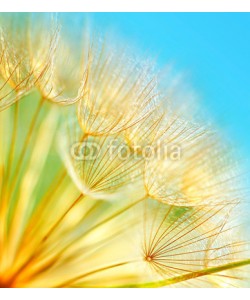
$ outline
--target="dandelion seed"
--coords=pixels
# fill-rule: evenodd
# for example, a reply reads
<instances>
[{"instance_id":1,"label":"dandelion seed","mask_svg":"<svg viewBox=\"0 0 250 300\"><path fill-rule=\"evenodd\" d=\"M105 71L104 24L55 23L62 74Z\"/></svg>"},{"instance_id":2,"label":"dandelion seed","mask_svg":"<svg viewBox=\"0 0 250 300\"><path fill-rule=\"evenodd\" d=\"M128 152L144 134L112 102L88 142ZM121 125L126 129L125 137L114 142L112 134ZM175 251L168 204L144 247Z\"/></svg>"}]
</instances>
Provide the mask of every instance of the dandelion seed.
<instances>
[{"instance_id":1,"label":"dandelion seed","mask_svg":"<svg viewBox=\"0 0 250 300\"><path fill-rule=\"evenodd\" d=\"M240 172L235 163L229 158L231 154L225 150L215 135L209 133L205 133L201 130L194 127L189 128L185 126L184 130L180 128L179 132L175 133L176 136L167 138L165 143L168 144L168 140L177 143L181 150L181 155L180 159L174 159L170 156L164 155L159 158L148 161L145 168L145 186L150 196L161 201L169 204L187 206L210 204L212 205L220 203L229 203L233 198L237 199L241 195L239 184ZM159 146L164 146L164 143Z\"/></svg>"},{"instance_id":2,"label":"dandelion seed","mask_svg":"<svg viewBox=\"0 0 250 300\"><path fill-rule=\"evenodd\" d=\"M0 109L3 110L18 100L24 95L30 92L33 88L37 88L41 94L41 98L57 103L65 105L71 104L79 100L79 92L86 76L87 52L82 54L82 63L80 64L74 60L75 56L70 55L70 51L69 43L64 43L64 40L60 39L60 30L57 20L52 16L48 17L45 15L34 14L34 15L25 14L23 15L16 15L15 23L11 15L3 16L3 23L1 24L0 67L0 98L1 104ZM82 49L88 51L88 47Z\"/></svg>"},{"instance_id":3,"label":"dandelion seed","mask_svg":"<svg viewBox=\"0 0 250 300\"><path fill-rule=\"evenodd\" d=\"M124 190L127 185L127 187L141 180L142 176L143 160L135 158L132 153L126 152L126 146L121 138L117 135L110 137L106 136L102 137L92 137L84 134L81 130L78 125L69 124L67 130L62 132L60 147L65 162L71 176L82 193L97 198L106 198L104 199L114 198L118 192ZM70 149L74 146L74 154Z\"/></svg>"},{"instance_id":4,"label":"dandelion seed","mask_svg":"<svg viewBox=\"0 0 250 300\"><path fill-rule=\"evenodd\" d=\"M235 261L245 256L247 259L247 247L246 243L241 241L238 231L239 227L236 226L229 220L233 218L230 214L235 207L234 205L222 205L210 208L206 207L192 208L172 206L157 202L152 202L150 199L140 205L144 206L143 213L143 229L144 235L142 244L143 250L142 254L145 262L148 266L148 278L152 278L160 280L165 280L171 284L178 283L177 278L184 274L198 273L204 269L221 265ZM216 283L216 278L221 276L219 275L212 276L201 279L211 286ZM237 277L233 271L224 273L224 276L232 277L231 283L237 284ZM155 277L152 273L155 273Z\"/></svg>"},{"instance_id":5,"label":"dandelion seed","mask_svg":"<svg viewBox=\"0 0 250 300\"><path fill-rule=\"evenodd\" d=\"M84 132L91 135L106 135L121 132L130 127L142 121L150 115L153 110L157 102L157 96L155 93L155 81L153 77L150 81L147 77L148 67L141 66L137 71L137 64L129 59L125 52L122 55L111 50L103 45L97 46L97 50L94 49L90 55L90 61L88 67L86 83L83 88L82 95L79 105L78 114L79 121Z\"/></svg>"}]
</instances>

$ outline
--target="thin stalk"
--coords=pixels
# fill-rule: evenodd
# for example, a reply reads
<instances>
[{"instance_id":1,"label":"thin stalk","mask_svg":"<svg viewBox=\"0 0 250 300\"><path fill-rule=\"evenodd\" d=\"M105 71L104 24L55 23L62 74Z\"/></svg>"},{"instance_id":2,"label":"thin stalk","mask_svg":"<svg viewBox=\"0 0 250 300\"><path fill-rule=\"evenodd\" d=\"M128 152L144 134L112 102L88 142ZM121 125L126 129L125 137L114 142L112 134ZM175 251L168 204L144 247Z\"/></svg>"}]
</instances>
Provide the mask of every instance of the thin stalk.
<instances>
[{"instance_id":1,"label":"thin stalk","mask_svg":"<svg viewBox=\"0 0 250 300\"><path fill-rule=\"evenodd\" d=\"M84 236L100 226L101 226L125 212L145 199L148 196L144 196L144 197L136 201L124 208L113 214L109 217L98 223L83 234ZM77 236L76 239L72 241L57 253L53 257L52 261L54 262L49 265L51 265L55 263L60 259L62 255L78 238ZM35 255L32 255L32 256L29 260L28 264L25 264L25 268L31 262L32 262L35 257ZM36 255L39 254L37 250ZM19 274L20 274L19 270L18 273ZM15 278L17 277L15 274ZM38 248L40 249L39 246ZM23 268L22 269L23 271Z\"/></svg>"},{"instance_id":2,"label":"thin stalk","mask_svg":"<svg viewBox=\"0 0 250 300\"><path fill-rule=\"evenodd\" d=\"M131 261L126 261L128 262L124 262L111 265L107 266L102 268L96 269L87 273L82 274L77 276L76 277L69 280L57 286L57 288L69 287L72 284L76 282L81 279L83 279L91 275L101 272L118 267L131 263Z\"/></svg>"},{"instance_id":3,"label":"thin stalk","mask_svg":"<svg viewBox=\"0 0 250 300\"><path fill-rule=\"evenodd\" d=\"M22 165L22 164L24 160L25 152L27 149L27 148L29 145L32 135L34 129L37 121L38 120L38 116L41 110L44 100L45 99L41 98L37 108L33 117L26 137L20 154L19 157L15 171L15 173L13 181L10 187L10 191L14 191L16 186L16 185L19 175Z\"/></svg>"},{"instance_id":4,"label":"thin stalk","mask_svg":"<svg viewBox=\"0 0 250 300\"><path fill-rule=\"evenodd\" d=\"M213 267L208 268L178 276L159 281L135 284L131 284L126 286L121 286L124 287L134 287L147 288L162 287L174 284L192 279L202 277L208 275L209 275L236 268L241 267L248 265L250 265L250 259L245 259L247 260L243 260L230 263L219 266Z\"/></svg>"},{"instance_id":5,"label":"thin stalk","mask_svg":"<svg viewBox=\"0 0 250 300\"><path fill-rule=\"evenodd\" d=\"M73 202L63 214L52 227L48 232L43 238L41 241L41 244L43 244L55 230L60 224L64 219L66 216L71 210L84 196L83 194L80 194L78 198Z\"/></svg>"},{"instance_id":6,"label":"thin stalk","mask_svg":"<svg viewBox=\"0 0 250 300\"><path fill-rule=\"evenodd\" d=\"M6 219L7 215L6 212L8 205L8 200L9 198L7 194L8 194L8 190L7 186L9 183L9 178L11 174L11 170L12 166L16 143L17 134L18 120L18 114L19 108L18 101L14 107L14 122L12 134L10 147L9 154L7 159L7 163L6 174L2 174L4 175L2 181L2 191L0 199L0 216L1 220L0 237L0 244L2 244L2 248L4 248L5 240L5 236L7 228L7 223Z\"/></svg>"},{"instance_id":7,"label":"thin stalk","mask_svg":"<svg viewBox=\"0 0 250 300\"><path fill-rule=\"evenodd\" d=\"M28 259L14 274L11 278L10 281L13 283L27 266L29 266L40 253L42 248L43 247L41 247L56 229L60 224L73 207L80 201L83 196L83 194L80 194L77 198L68 208L57 221L50 229L41 240L36 247L36 249L34 252Z\"/></svg>"},{"instance_id":8,"label":"thin stalk","mask_svg":"<svg viewBox=\"0 0 250 300\"><path fill-rule=\"evenodd\" d=\"M12 135L10 148L8 157L6 174L5 181L5 190L8 184L9 178L11 171L11 169L13 161L13 157L14 155L16 142L17 134L18 116L19 107L18 103L20 102L17 102L15 106L14 104L14 123Z\"/></svg>"},{"instance_id":9,"label":"thin stalk","mask_svg":"<svg viewBox=\"0 0 250 300\"><path fill-rule=\"evenodd\" d=\"M124 208L123 208L109 217L98 223L94 226L92 227L87 231L83 234L85 235L89 234L92 231L106 223L120 215L125 212L131 208L144 200L149 196L146 195L144 196L138 200L129 205Z\"/></svg>"}]
</instances>

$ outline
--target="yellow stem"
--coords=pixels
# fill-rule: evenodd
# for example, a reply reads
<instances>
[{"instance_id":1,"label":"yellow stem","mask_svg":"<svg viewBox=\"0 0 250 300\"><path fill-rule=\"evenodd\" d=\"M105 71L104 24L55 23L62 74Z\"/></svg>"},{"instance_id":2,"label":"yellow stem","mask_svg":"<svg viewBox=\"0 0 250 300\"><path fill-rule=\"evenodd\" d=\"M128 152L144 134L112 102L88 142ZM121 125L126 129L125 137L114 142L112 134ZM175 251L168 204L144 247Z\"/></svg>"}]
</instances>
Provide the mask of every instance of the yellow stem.
<instances>
[{"instance_id":1,"label":"yellow stem","mask_svg":"<svg viewBox=\"0 0 250 300\"><path fill-rule=\"evenodd\" d=\"M19 107L17 102L14 106L14 122L11 141L9 152L7 160L6 174L3 174L2 185L1 189L2 189L0 200L0 217L1 221L0 228L0 241L1 247L3 250L5 246L7 225L7 214L9 198L7 185L9 184L9 178L11 174L11 171L15 149L16 139L17 136L18 114Z\"/></svg>"},{"instance_id":2,"label":"yellow stem","mask_svg":"<svg viewBox=\"0 0 250 300\"><path fill-rule=\"evenodd\" d=\"M60 224L66 216L77 203L81 200L84 195L82 194L80 194L78 198L73 202L63 214L52 227L49 231L43 238L41 242L42 243L44 243L55 230Z\"/></svg>"},{"instance_id":3,"label":"yellow stem","mask_svg":"<svg viewBox=\"0 0 250 300\"><path fill-rule=\"evenodd\" d=\"M57 288L61 288L68 287L79 280L87 277L94 274L101 272L118 267L131 263L133 261L126 261L128 262L124 262L111 265L107 266L102 268L96 269L87 273L82 274L77 276L76 277L69 280L57 286Z\"/></svg>"},{"instance_id":4,"label":"yellow stem","mask_svg":"<svg viewBox=\"0 0 250 300\"><path fill-rule=\"evenodd\" d=\"M87 231L86 233L85 231L85 235L90 233L90 232L104 224L120 215L131 208L144 200L148 197L148 195L144 195L143 197L129 205L127 207L123 208L109 217L98 223Z\"/></svg>"},{"instance_id":5,"label":"yellow stem","mask_svg":"<svg viewBox=\"0 0 250 300\"><path fill-rule=\"evenodd\" d=\"M84 194L80 194L77 198L69 207L57 221L50 229L45 235L36 247L36 251L27 259L25 263L21 265L21 266L14 274L11 278L10 281L13 282L15 281L25 268L27 268L41 252L42 248L42 246L46 241L49 237L55 230L60 224L73 207L82 199L83 195Z\"/></svg>"}]
</instances>

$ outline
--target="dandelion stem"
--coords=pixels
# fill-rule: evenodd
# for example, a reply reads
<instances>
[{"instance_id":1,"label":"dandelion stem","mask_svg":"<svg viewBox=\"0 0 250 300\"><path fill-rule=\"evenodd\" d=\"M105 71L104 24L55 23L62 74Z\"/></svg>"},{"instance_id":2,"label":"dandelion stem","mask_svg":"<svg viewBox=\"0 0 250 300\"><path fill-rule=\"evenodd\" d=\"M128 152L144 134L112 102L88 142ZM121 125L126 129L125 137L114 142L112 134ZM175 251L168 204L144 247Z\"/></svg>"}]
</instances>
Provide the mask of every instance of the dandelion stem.
<instances>
[{"instance_id":1,"label":"dandelion stem","mask_svg":"<svg viewBox=\"0 0 250 300\"><path fill-rule=\"evenodd\" d=\"M24 160L25 152L27 149L28 145L29 145L32 134L33 131L35 126L38 119L38 117L45 99L41 98L37 108L33 117L25 140L18 160L13 181L10 188L10 191L14 191L15 189L19 174Z\"/></svg>"},{"instance_id":2,"label":"dandelion stem","mask_svg":"<svg viewBox=\"0 0 250 300\"><path fill-rule=\"evenodd\" d=\"M6 186L8 183L8 179L10 175L11 171L12 161L13 163L13 157L15 149L15 143L17 135L17 131L18 117L18 110L19 106L17 101L16 105L14 105L14 124L13 131L12 135L10 148L9 152L7 166L5 182L6 180Z\"/></svg>"},{"instance_id":3,"label":"dandelion stem","mask_svg":"<svg viewBox=\"0 0 250 300\"><path fill-rule=\"evenodd\" d=\"M55 230L60 224L66 216L70 211L84 196L83 194L80 194L77 198L68 208L63 214L51 228L48 232L43 238L41 241L41 244L45 242L48 238Z\"/></svg>"},{"instance_id":4,"label":"dandelion stem","mask_svg":"<svg viewBox=\"0 0 250 300\"><path fill-rule=\"evenodd\" d=\"M147 198L147 195L144 195L143 197L129 205L124 208L123 208L109 217L98 223L87 231L86 233L85 231L85 235L90 233L90 232L104 224L120 215L134 206L141 202Z\"/></svg>"},{"instance_id":5,"label":"dandelion stem","mask_svg":"<svg viewBox=\"0 0 250 300\"><path fill-rule=\"evenodd\" d=\"M129 205L124 208L113 214L109 217L98 223L94 226L84 233L85 236L97 228L101 226L120 215L134 206L141 202L147 198L147 195L144 195L143 197ZM50 234L54 231L59 224L67 214L73 207L81 198L82 194L76 199L76 200L67 210L64 214L50 230L43 239L40 243L37 249L41 249L39 246L43 244L47 239ZM39 253L39 251L36 251L22 267L15 273L15 277L16 279L21 272L21 271L29 265ZM56 260L61 257L62 253L64 253L68 248L74 241L70 241L72 243L64 247L56 257Z\"/></svg>"},{"instance_id":6,"label":"dandelion stem","mask_svg":"<svg viewBox=\"0 0 250 300\"><path fill-rule=\"evenodd\" d=\"M250 259L245 259L247 260L243 260L230 263L219 266L207 268L199 271L192 272L182 275L174 277L159 281L137 284L131 284L127 286L122 286L125 287L136 287L147 288L162 287L166 286L185 281L196 278L221 272L227 270L235 268L242 267L248 265L250 265Z\"/></svg>"},{"instance_id":7,"label":"dandelion stem","mask_svg":"<svg viewBox=\"0 0 250 300\"><path fill-rule=\"evenodd\" d=\"M128 262L124 262L111 265L107 266L102 268L96 269L87 273L83 274L80 275L61 284L58 286L56 287L59 288L68 287L72 284L79 280L87 277L94 274L101 272L118 267L134 262L132 261L126 261Z\"/></svg>"},{"instance_id":8,"label":"dandelion stem","mask_svg":"<svg viewBox=\"0 0 250 300\"><path fill-rule=\"evenodd\" d=\"M146 196L144 196L138 200L129 205L115 213L110 216L102 221L98 223L92 227L84 233L85 236L94 230L108 222L117 217L128 210L141 202L147 198L147 194ZM66 246L60 251L60 255L65 251L67 250L70 245L70 244ZM74 241L70 242L72 243L76 242Z\"/></svg>"},{"instance_id":9,"label":"dandelion stem","mask_svg":"<svg viewBox=\"0 0 250 300\"><path fill-rule=\"evenodd\" d=\"M14 107L14 122L12 135L10 148L7 163L6 174L3 178L2 187L0 187L2 191L0 199L0 212L1 222L0 237L0 241L3 247L5 239L4 240L4 236L6 233L6 225L7 227L6 220L5 220L7 216L6 212L8 209L8 196L6 192L6 189L8 192L7 186L9 182L9 177L11 174L11 170L13 161L13 157L15 150L15 145L17 134L18 114L19 109L18 101Z\"/></svg>"},{"instance_id":10,"label":"dandelion stem","mask_svg":"<svg viewBox=\"0 0 250 300\"><path fill-rule=\"evenodd\" d=\"M27 226L25 236L32 232L41 225L41 221L42 217L46 211L46 209L53 198L54 194L58 191L61 185L67 174L65 170L63 170L59 175L57 179L54 180L53 184L49 187L47 193L41 197L43 198L41 199L46 199L46 201L42 201L38 202L40 203L33 216L28 227Z\"/></svg>"},{"instance_id":11,"label":"dandelion stem","mask_svg":"<svg viewBox=\"0 0 250 300\"><path fill-rule=\"evenodd\" d=\"M46 241L49 237L56 229L60 224L69 212L81 199L81 198L85 195L81 194L77 198L69 207L57 221L45 235L39 243L36 248L36 249L30 257L26 261L15 273L11 279L11 282L14 282L25 268L31 264L34 260L41 252L41 247Z\"/></svg>"},{"instance_id":12,"label":"dandelion stem","mask_svg":"<svg viewBox=\"0 0 250 300\"><path fill-rule=\"evenodd\" d=\"M2 192L3 200L6 199L6 194L5 196L6 188L8 183L8 179L11 171L11 167L13 159L13 156L15 148L15 144L17 133L18 114L18 101L15 106L14 104L14 123L12 135L11 141L7 163L6 173L3 179L2 189L4 190Z\"/></svg>"}]
</instances>

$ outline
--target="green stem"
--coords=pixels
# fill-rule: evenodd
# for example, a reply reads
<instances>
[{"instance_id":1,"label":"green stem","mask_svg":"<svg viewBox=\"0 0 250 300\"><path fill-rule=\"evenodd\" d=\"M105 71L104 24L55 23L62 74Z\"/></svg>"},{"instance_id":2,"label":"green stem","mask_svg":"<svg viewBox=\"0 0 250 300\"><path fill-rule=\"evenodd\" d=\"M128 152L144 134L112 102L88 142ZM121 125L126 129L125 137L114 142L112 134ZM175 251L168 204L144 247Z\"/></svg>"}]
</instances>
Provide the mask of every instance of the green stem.
<instances>
[{"instance_id":1,"label":"green stem","mask_svg":"<svg viewBox=\"0 0 250 300\"><path fill-rule=\"evenodd\" d=\"M19 157L16 167L15 171L15 175L9 189L12 193L13 195L17 185L17 183L20 171L21 171L22 163L24 162L25 152L26 152L30 142L34 128L36 125L38 118L38 117L45 99L41 98L37 108L33 117L27 134L23 145Z\"/></svg>"},{"instance_id":2,"label":"green stem","mask_svg":"<svg viewBox=\"0 0 250 300\"><path fill-rule=\"evenodd\" d=\"M137 284L133 284L122 287L134 287L147 288L162 287L170 285L188 280L201 277L204 276L209 275L227 270L240 267L245 266L250 264L250 259L246 259L246 260L237 261L232 263L225 264L220 266L212 267L200 270L200 271L191 272L186 274L174 277L159 281Z\"/></svg>"},{"instance_id":3,"label":"green stem","mask_svg":"<svg viewBox=\"0 0 250 300\"><path fill-rule=\"evenodd\" d=\"M5 183L6 183L6 187L9 183L9 176L10 176L13 159L14 154L15 150L17 134L18 122L18 101L14 107L14 124L12 136L10 148L8 158L7 169Z\"/></svg>"}]
</instances>

